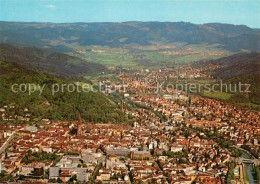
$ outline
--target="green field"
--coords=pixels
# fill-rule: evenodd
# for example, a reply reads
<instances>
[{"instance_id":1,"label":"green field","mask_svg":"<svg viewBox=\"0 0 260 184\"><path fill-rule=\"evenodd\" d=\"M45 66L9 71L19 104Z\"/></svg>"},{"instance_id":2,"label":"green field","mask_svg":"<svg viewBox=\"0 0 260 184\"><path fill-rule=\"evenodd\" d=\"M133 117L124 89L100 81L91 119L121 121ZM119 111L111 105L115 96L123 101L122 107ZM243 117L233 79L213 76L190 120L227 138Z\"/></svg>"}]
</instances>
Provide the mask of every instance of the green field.
<instances>
[{"instance_id":1,"label":"green field","mask_svg":"<svg viewBox=\"0 0 260 184\"><path fill-rule=\"evenodd\" d=\"M235 103L235 105L241 108L250 109L251 109L255 110L260 111L260 105L252 103Z\"/></svg>"},{"instance_id":2,"label":"green field","mask_svg":"<svg viewBox=\"0 0 260 184\"><path fill-rule=\"evenodd\" d=\"M201 94L204 96L211 98L214 98L222 100L227 100L231 98L233 94L222 92L207 92L203 91Z\"/></svg>"},{"instance_id":3,"label":"green field","mask_svg":"<svg viewBox=\"0 0 260 184\"><path fill-rule=\"evenodd\" d=\"M133 62L134 60L133 56L129 55L126 55L118 53L111 53L113 52L106 53L102 53L91 52L83 54L82 53L82 58L86 60L86 61L103 64L109 66L114 66L131 67L136 67L137 65L137 63Z\"/></svg>"},{"instance_id":4,"label":"green field","mask_svg":"<svg viewBox=\"0 0 260 184\"><path fill-rule=\"evenodd\" d=\"M232 54L224 50L219 49L217 45L198 44L196 45L186 45L183 43L177 43L173 45L162 45L140 46L128 46L121 48L114 48L106 46L88 46L84 47L76 45L66 45L75 50L73 53L68 53L80 57L88 62L92 62L106 65L107 66L118 66L136 68L155 68L168 67L185 64L189 63L193 61L212 59L215 59ZM185 55L180 54L176 54L160 53L162 51L189 51L212 52L217 52L222 51L224 55L215 55L200 53L192 53ZM86 50L86 53L80 53L76 52L76 50Z\"/></svg>"}]
</instances>

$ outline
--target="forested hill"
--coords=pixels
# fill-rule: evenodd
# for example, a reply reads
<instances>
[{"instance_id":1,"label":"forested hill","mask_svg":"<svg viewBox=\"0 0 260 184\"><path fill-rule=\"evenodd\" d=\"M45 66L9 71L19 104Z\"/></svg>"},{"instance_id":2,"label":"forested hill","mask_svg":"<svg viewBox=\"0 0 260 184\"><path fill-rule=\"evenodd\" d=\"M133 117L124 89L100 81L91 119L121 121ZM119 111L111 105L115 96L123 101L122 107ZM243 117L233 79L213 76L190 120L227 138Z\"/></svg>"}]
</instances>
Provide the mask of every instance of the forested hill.
<instances>
[{"instance_id":1,"label":"forested hill","mask_svg":"<svg viewBox=\"0 0 260 184\"><path fill-rule=\"evenodd\" d=\"M39 47L43 47L47 46L55 50L66 52L70 51L72 49L67 45L78 45L82 46L93 45L106 45L116 47L122 46L126 44L130 44L149 45L155 43L166 44L170 44L178 42L183 42L189 44L200 44L204 43L211 44L218 44L223 48L230 51L240 51L241 49L252 50L260 50L260 31L257 29L253 29L243 25L237 25L213 23L201 25L183 22L134 22L112 23L65 23L61 24L49 23L31 23L9 22L0 22L0 43L8 43L20 45L27 45Z\"/></svg>"},{"instance_id":2,"label":"forested hill","mask_svg":"<svg viewBox=\"0 0 260 184\"><path fill-rule=\"evenodd\" d=\"M110 122L115 123L126 123L128 120L124 113L120 111L114 103L105 96L99 93L89 92L69 92L66 90L58 92L52 95L52 84L73 84L74 82L55 77L29 70L15 63L3 61L0 60L0 107L6 106L14 106L15 108L10 109L6 112L8 117L18 115L23 116L24 114L23 110L26 106L29 110L28 113L32 114L31 119L38 118L48 118L52 120L76 120L79 111L86 122L100 123L98 122L106 123ZM41 95L38 87L33 94L29 95L28 90L24 92L12 92L11 88L13 84L26 84L28 89L29 84L46 85Z\"/></svg>"},{"instance_id":3,"label":"forested hill","mask_svg":"<svg viewBox=\"0 0 260 184\"><path fill-rule=\"evenodd\" d=\"M250 76L259 75L260 77L260 52L251 52L249 53L240 53L230 56L221 58L216 60L210 61L213 64L219 65L222 67L218 69L217 69L213 71L213 76L216 78L224 79L228 79L240 76Z\"/></svg>"},{"instance_id":4,"label":"forested hill","mask_svg":"<svg viewBox=\"0 0 260 184\"><path fill-rule=\"evenodd\" d=\"M230 101L236 103L251 103L255 104L260 105L260 52L251 52L247 53L240 53L230 56L221 58L216 60L206 61L202 61L194 63L194 66L200 67L203 65L207 65L210 63L221 66L219 68L208 71L211 75L213 75L215 79L219 80L223 80L224 83L231 84L251 84L250 90L251 92L247 94L243 93L237 93L233 95ZM259 106L258 109L259 111Z\"/></svg>"},{"instance_id":5,"label":"forested hill","mask_svg":"<svg viewBox=\"0 0 260 184\"><path fill-rule=\"evenodd\" d=\"M249 96L247 96L244 94L238 94L233 96L231 100L233 101L231 102L249 102L260 105L260 52L253 52L249 53L239 53L231 56L218 59L214 61L212 61L213 64L217 64L221 66L222 67L213 71L213 76L218 79L224 79L228 83L239 84L239 82L243 84L251 84Z\"/></svg>"},{"instance_id":6,"label":"forested hill","mask_svg":"<svg viewBox=\"0 0 260 184\"><path fill-rule=\"evenodd\" d=\"M33 48L25 47L18 47L7 44L0 44L0 60L2 61L13 62L21 65L27 68L36 69L42 70L43 72L60 76L64 76L87 75L92 75L97 74L106 70L103 65L87 62L79 58L65 54L51 51L46 49Z\"/></svg>"}]
</instances>

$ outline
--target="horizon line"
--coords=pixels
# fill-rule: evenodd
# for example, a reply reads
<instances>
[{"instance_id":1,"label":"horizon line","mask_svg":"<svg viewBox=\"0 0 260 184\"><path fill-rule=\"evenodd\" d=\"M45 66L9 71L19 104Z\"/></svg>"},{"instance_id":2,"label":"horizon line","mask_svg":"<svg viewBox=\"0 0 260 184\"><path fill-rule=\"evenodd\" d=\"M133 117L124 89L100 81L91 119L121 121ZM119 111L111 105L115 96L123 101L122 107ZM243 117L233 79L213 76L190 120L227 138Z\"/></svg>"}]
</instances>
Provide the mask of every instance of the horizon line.
<instances>
[{"instance_id":1,"label":"horizon line","mask_svg":"<svg viewBox=\"0 0 260 184\"><path fill-rule=\"evenodd\" d=\"M117 24L124 23L184 23L198 25L215 24L231 25L238 26L245 26L252 29L260 29L260 27L251 27L247 25L243 24L236 24L220 22L215 22L199 23L195 23L183 21L117 21L96 21L90 22L92 21L86 22L81 22L83 21L77 22L59 22L39 21L14 21L0 20L0 22L18 23L35 23L56 24L76 24L83 23L87 24L96 23L119 23Z\"/></svg>"}]
</instances>

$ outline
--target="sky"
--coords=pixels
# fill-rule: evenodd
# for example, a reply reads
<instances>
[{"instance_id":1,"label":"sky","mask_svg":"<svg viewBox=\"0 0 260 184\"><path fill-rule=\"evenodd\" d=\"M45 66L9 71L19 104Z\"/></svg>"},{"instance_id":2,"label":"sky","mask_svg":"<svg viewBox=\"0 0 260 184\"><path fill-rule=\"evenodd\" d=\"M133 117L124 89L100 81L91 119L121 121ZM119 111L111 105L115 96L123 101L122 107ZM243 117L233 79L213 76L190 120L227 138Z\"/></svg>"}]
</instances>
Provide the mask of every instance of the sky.
<instances>
[{"instance_id":1,"label":"sky","mask_svg":"<svg viewBox=\"0 0 260 184\"><path fill-rule=\"evenodd\" d=\"M246 25L253 28L260 28L260 0L0 0L0 21L34 22L51 22L60 23L83 22L114 22L137 21L150 21L173 22L189 22L197 24L210 23L227 23L239 25Z\"/></svg>"}]
</instances>

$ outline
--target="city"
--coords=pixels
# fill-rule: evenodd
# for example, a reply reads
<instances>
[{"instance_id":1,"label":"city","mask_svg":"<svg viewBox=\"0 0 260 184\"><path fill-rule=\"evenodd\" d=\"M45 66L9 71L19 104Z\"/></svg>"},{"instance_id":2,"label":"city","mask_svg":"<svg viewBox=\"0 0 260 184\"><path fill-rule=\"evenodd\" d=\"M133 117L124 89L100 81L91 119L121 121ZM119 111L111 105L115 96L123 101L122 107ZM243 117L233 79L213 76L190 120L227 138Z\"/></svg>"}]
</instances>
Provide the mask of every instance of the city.
<instances>
[{"instance_id":1,"label":"city","mask_svg":"<svg viewBox=\"0 0 260 184\"><path fill-rule=\"evenodd\" d=\"M21 124L5 126L1 125L1 150L2 154L1 169L13 177L22 176L41 181L55 181L66 182L76 180L82 182L92 181L94 183L136 183L140 182L155 183L189 183L193 181L207 183L221 183L225 181L225 176L231 172L231 165L244 156L249 155L248 160L239 160L233 169L238 169L234 179L244 184L245 162L255 165L259 165L259 146L258 142L260 129L259 122L259 112L241 109L235 107L216 100L195 95L189 95L179 89L172 95L165 93L161 96L155 93L156 88L146 84L146 80L151 81L155 78L177 77L175 73L166 69L152 72L146 72L144 77L138 78L136 73L121 73L117 76L124 82L125 91L118 89L118 93L125 97L119 105L122 111L133 118L133 124L94 124L90 122L83 124L80 114L77 115L78 121L51 121L47 119L42 119L42 123L35 125ZM2 119L7 121L11 118L30 119L30 110L26 108L22 109L25 116L7 117L5 111L12 106L5 106L1 109ZM131 110L127 107L130 102L140 104L138 108ZM105 94L109 95L110 91L106 89ZM106 84L112 81L101 81Z\"/></svg>"},{"instance_id":2,"label":"city","mask_svg":"<svg viewBox=\"0 0 260 184\"><path fill-rule=\"evenodd\" d=\"M79 184L260 184L260 0L72 0L0 0L0 184L51 184L56 183Z\"/></svg>"}]
</instances>

